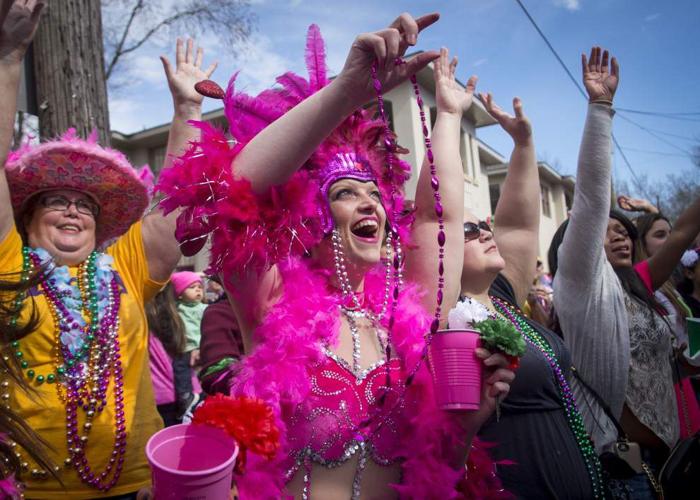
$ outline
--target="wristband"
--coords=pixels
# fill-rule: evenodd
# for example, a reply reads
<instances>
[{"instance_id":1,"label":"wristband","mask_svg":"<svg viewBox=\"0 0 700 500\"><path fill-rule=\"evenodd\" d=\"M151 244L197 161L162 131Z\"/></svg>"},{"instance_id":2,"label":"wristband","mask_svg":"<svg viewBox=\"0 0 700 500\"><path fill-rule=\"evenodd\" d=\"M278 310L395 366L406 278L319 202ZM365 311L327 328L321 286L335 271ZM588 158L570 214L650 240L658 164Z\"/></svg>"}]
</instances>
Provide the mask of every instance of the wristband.
<instances>
[{"instance_id":1,"label":"wristband","mask_svg":"<svg viewBox=\"0 0 700 500\"><path fill-rule=\"evenodd\" d=\"M611 106L613 105L613 101L609 99L601 98L600 99L590 100L589 99L589 104L603 104Z\"/></svg>"}]
</instances>

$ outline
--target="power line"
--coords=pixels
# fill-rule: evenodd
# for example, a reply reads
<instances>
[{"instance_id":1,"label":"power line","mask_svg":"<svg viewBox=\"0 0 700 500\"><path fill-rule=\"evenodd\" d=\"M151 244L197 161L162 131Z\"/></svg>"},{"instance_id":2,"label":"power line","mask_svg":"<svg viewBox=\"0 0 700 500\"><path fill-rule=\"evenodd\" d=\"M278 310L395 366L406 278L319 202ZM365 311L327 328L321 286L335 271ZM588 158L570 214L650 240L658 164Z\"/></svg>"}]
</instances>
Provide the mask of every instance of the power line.
<instances>
[{"instance_id":1,"label":"power line","mask_svg":"<svg viewBox=\"0 0 700 500\"><path fill-rule=\"evenodd\" d=\"M679 116L672 114L646 112L624 109L626 108L616 108L617 111L624 113L636 114L649 117L669 119L683 121L696 122L700 122L700 118L692 118L685 116Z\"/></svg>"},{"instance_id":2,"label":"power line","mask_svg":"<svg viewBox=\"0 0 700 500\"><path fill-rule=\"evenodd\" d=\"M648 128L635 122L632 120L620 114L620 119L624 120L643 130L657 139L666 144L683 153L687 156L692 156L691 152L678 146L670 141L658 135L654 132Z\"/></svg>"},{"instance_id":3,"label":"power line","mask_svg":"<svg viewBox=\"0 0 700 500\"><path fill-rule=\"evenodd\" d=\"M616 108L620 111L637 114L657 116L663 116L667 117L676 116L700 116L700 112L661 112L647 111L637 110L626 108Z\"/></svg>"},{"instance_id":4,"label":"power line","mask_svg":"<svg viewBox=\"0 0 700 500\"><path fill-rule=\"evenodd\" d=\"M647 154L651 154L663 156L676 157L680 157L687 158L687 154L676 153L664 152L656 151L626 147L622 147L623 150L630 152L634 152Z\"/></svg>"},{"instance_id":5,"label":"power line","mask_svg":"<svg viewBox=\"0 0 700 500\"><path fill-rule=\"evenodd\" d=\"M570 71L557 52L537 24L521 1L522 0L515 0L548 47L568 76L584 98L588 100L588 95L577 80ZM638 187L641 187L641 183L630 163L619 144L614 134L611 132L611 137L623 160Z\"/></svg>"}]
</instances>

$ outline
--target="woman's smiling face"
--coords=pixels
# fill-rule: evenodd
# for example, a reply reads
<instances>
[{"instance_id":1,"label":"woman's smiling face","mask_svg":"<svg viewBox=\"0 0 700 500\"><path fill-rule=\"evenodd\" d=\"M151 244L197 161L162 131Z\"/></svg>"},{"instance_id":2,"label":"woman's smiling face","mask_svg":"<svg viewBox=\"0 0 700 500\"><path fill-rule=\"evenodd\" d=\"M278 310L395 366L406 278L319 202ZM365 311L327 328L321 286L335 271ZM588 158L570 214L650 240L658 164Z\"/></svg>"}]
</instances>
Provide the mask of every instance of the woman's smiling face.
<instances>
[{"instance_id":1,"label":"woman's smiling face","mask_svg":"<svg viewBox=\"0 0 700 500\"><path fill-rule=\"evenodd\" d=\"M372 265L380 262L382 244L384 239L386 222L386 213L382 203L380 191L374 182L365 182L347 178L336 181L330 188L328 194L330 209L337 229L341 237L346 258L356 264Z\"/></svg>"}]
</instances>

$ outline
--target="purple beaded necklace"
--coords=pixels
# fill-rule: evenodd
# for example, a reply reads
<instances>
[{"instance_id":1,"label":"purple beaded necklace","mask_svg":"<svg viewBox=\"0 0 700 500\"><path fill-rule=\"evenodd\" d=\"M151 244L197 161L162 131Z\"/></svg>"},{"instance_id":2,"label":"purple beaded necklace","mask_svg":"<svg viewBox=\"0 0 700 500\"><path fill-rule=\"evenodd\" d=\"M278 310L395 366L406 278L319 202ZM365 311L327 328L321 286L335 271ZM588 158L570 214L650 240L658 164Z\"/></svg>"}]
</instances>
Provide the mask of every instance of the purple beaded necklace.
<instances>
[{"instance_id":1,"label":"purple beaded necklace","mask_svg":"<svg viewBox=\"0 0 700 500\"><path fill-rule=\"evenodd\" d=\"M411 385L417 373L427 358L429 346L433 335L438 331L441 317L441 307L443 300L444 278L444 247L446 240L444 230L443 208L439 191L439 185L432 147L421 95L416 76L411 74L410 79L418 105L426 150L431 176L431 186L435 203L435 212L438 219L438 230L437 241L439 249L438 260L438 290L436 296L436 307L433 320L419 359L415 366L411 370L404 383L403 393L388 411L390 413L397 410L402 405L407 388ZM393 220L397 221L402 207L398 207L396 194L398 190L392 174L394 162L393 154L396 150L396 145L388 121L385 109L381 83L377 74L377 63L371 65L371 75L378 102L378 111L384 125L384 142L387 153L387 166L392 180L391 187ZM391 307L388 322L388 332L385 353L387 361L391 358L392 335L395 321L395 311L399 296L401 281L401 268L403 264L400 251L400 240L397 226L393 225L390 229L394 247L393 265L394 269L394 282ZM362 431L367 428L375 419L381 415L386 396L389 392L391 387L391 380L389 368L389 363L386 363L386 374L385 389L379 398L378 408L366 419L360 423L358 430L358 439L366 439ZM400 58L396 60L396 65L405 64L404 60Z\"/></svg>"},{"instance_id":2,"label":"purple beaded necklace","mask_svg":"<svg viewBox=\"0 0 700 500\"><path fill-rule=\"evenodd\" d=\"M85 341L79 349L73 350L62 342L67 329L76 328L75 313L65 303L63 293L46 276L40 283L55 322L55 328L59 355L56 361L57 392L66 409L66 433L68 456L64 463L66 467L74 466L82 482L104 492L116 485L122 471L126 446L126 434L123 392L123 374L118 336L119 324L120 290L115 270L111 274L111 279L106 283L109 303L100 320L97 296L98 281L95 262L100 254L92 252L84 265L79 266L78 285L85 315L89 318L89 325L84 331ZM108 463L102 472L96 473L89 465L85 450L94 417L103 411L107 404L109 380L114 379L115 441ZM29 249L24 249L24 274L42 266L41 258ZM78 409L84 410L85 418L81 433L78 422Z\"/></svg>"}]
</instances>

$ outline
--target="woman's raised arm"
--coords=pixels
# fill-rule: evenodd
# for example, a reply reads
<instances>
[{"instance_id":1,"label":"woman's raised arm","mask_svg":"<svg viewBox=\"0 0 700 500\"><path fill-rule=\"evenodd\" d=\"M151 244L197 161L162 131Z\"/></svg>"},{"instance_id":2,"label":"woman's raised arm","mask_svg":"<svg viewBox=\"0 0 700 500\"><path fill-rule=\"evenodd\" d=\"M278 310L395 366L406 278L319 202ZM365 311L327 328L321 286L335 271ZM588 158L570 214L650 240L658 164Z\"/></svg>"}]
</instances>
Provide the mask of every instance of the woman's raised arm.
<instances>
[{"instance_id":1,"label":"woman's raised arm","mask_svg":"<svg viewBox=\"0 0 700 500\"><path fill-rule=\"evenodd\" d=\"M461 121L463 113L471 106L477 78L472 75L464 90L455 80L456 59L449 61L448 50L443 48L434 66L436 90L437 117L433 129L431 142L443 210L443 218L445 238L444 253L444 301L441 308L443 321L446 321L447 313L456 303L460 295L463 254L464 183L462 162L460 157ZM439 221L435 209L429 160L427 156L422 166L417 186L415 221L411 232L412 248L408 249L406 270L409 279L421 285L426 291L423 301L426 310L432 312L436 306L439 249L438 242Z\"/></svg>"},{"instance_id":2,"label":"woman's raised arm","mask_svg":"<svg viewBox=\"0 0 700 500\"><path fill-rule=\"evenodd\" d=\"M14 224L13 213L5 170L5 166L13 136L19 85L24 55L35 34L41 12L44 6L44 2L38 1L3 0L0 4L0 240L4 239Z\"/></svg>"},{"instance_id":3,"label":"woman's raised arm","mask_svg":"<svg viewBox=\"0 0 700 500\"><path fill-rule=\"evenodd\" d=\"M407 48L416 44L419 32L439 19L438 14L430 14L414 19L409 14L402 14L387 29L359 35L352 44L342 71L329 85L302 102L259 133L237 156L233 166L236 176L248 179L256 192L264 192L268 187L283 184L301 167L326 137L351 113L374 97L374 90L371 77L371 65L378 61L378 75L384 91L391 89L425 66L439 55L431 50L420 54L404 64L396 64L396 59L404 54Z\"/></svg>"}]
</instances>

